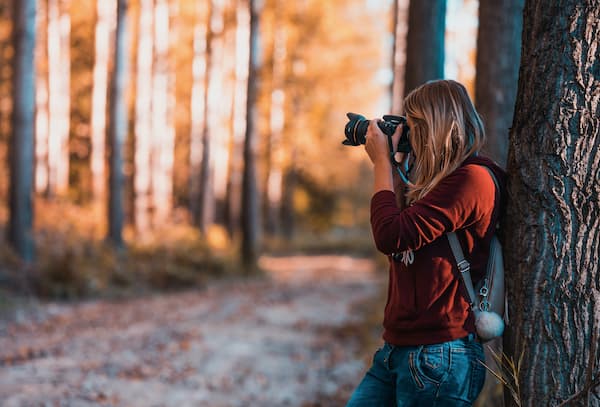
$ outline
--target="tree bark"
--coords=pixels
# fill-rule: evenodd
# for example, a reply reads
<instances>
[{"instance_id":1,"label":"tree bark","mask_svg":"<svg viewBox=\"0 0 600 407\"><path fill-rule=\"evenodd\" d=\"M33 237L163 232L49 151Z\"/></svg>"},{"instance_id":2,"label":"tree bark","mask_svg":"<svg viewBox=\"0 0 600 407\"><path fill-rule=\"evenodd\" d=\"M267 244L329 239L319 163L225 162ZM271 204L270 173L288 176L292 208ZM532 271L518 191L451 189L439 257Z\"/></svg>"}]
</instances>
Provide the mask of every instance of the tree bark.
<instances>
[{"instance_id":1,"label":"tree bark","mask_svg":"<svg viewBox=\"0 0 600 407\"><path fill-rule=\"evenodd\" d=\"M515 116L510 134L508 163L509 183L504 242L510 322L504 341L504 349L516 359L523 353L522 369L519 376L522 406L575 405L600 406L600 352L598 346L600 339L600 207L600 67L600 9L596 0L580 1L571 0L558 3L533 0L525 2L521 60Z\"/></svg>"},{"instance_id":2,"label":"tree bark","mask_svg":"<svg viewBox=\"0 0 600 407\"><path fill-rule=\"evenodd\" d=\"M244 160L244 167L242 183L242 208L241 212L242 234L242 262L245 269L250 272L256 265L260 248L260 210L256 171L256 149L258 134L258 109L257 102L259 85L260 55L259 48L260 44L259 27L260 8L259 6L260 0L248 0L248 5L250 12L249 71L247 92L246 123L246 133L243 152Z\"/></svg>"},{"instance_id":3,"label":"tree bark","mask_svg":"<svg viewBox=\"0 0 600 407\"><path fill-rule=\"evenodd\" d=\"M475 100L477 109L483 119L486 131L487 139L484 153L502 166L505 167L508 147L508 132L512 123L518 80L518 68L520 59L523 0L480 0L479 7L479 25L477 45Z\"/></svg>"},{"instance_id":4,"label":"tree bark","mask_svg":"<svg viewBox=\"0 0 600 407\"><path fill-rule=\"evenodd\" d=\"M152 136L151 171L153 219L153 223L160 224L164 222L170 217L173 205L172 201L173 189L172 179L173 173L174 141L174 130L170 121L169 106L172 93L171 76L171 68L169 60L170 32L169 17L170 13L168 0L155 0L154 19L154 65L152 84Z\"/></svg>"},{"instance_id":5,"label":"tree bark","mask_svg":"<svg viewBox=\"0 0 600 407\"><path fill-rule=\"evenodd\" d=\"M243 148L246 129L246 107L248 85L249 63L249 51L248 44L250 40L250 12L246 0L238 0L236 7L236 51L235 58L236 62L235 79L235 85L232 114L233 120L233 133L230 157L230 167L227 180L227 203L226 224L230 236L234 237L240 230L241 193L243 166Z\"/></svg>"},{"instance_id":6,"label":"tree bark","mask_svg":"<svg viewBox=\"0 0 600 407\"><path fill-rule=\"evenodd\" d=\"M111 33L111 25L114 20L114 10L116 10L116 4L114 0L103 0L97 2L96 7L97 18L95 30L95 57L93 73L92 105L91 120L91 150L90 161L94 198L100 202L104 200L106 191L105 163L106 159L105 147L106 143L106 121L109 57Z\"/></svg>"},{"instance_id":7,"label":"tree bark","mask_svg":"<svg viewBox=\"0 0 600 407\"><path fill-rule=\"evenodd\" d=\"M409 7L409 20L408 24L406 65L404 95L429 80L444 78L444 42L446 7L446 0L435 0L429 1L411 0Z\"/></svg>"},{"instance_id":8,"label":"tree bark","mask_svg":"<svg viewBox=\"0 0 600 407\"><path fill-rule=\"evenodd\" d=\"M49 100L48 77L48 14L47 1L39 1L37 5L37 15L36 52L35 58L36 62L36 93L35 160L35 188L36 192L42 194L47 192L49 180L48 144L49 122Z\"/></svg>"},{"instance_id":9,"label":"tree bark","mask_svg":"<svg viewBox=\"0 0 600 407\"><path fill-rule=\"evenodd\" d=\"M49 118L48 149L49 175L47 192L48 196L64 195L68 192L69 180L69 141L70 119L70 30L69 1L63 0L48 0L48 60Z\"/></svg>"},{"instance_id":10,"label":"tree bark","mask_svg":"<svg viewBox=\"0 0 600 407\"><path fill-rule=\"evenodd\" d=\"M153 52L153 0L141 0L140 5L137 51L136 92L135 104L134 173L134 220L137 233L142 236L149 230L151 223L151 199L152 195L151 182L151 151L152 129L152 90Z\"/></svg>"},{"instance_id":11,"label":"tree bark","mask_svg":"<svg viewBox=\"0 0 600 407\"><path fill-rule=\"evenodd\" d=\"M268 166L264 202L265 231L272 235L280 234L281 226L280 218L282 199L284 155L283 146L283 138L284 134L286 97L285 88L287 52L287 38L285 25L280 23L283 19L282 10L283 4L275 3L275 9L272 57L272 85L270 105L270 134L268 140Z\"/></svg>"},{"instance_id":12,"label":"tree bark","mask_svg":"<svg viewBox=\"0 0 600 407\"><path fill-rule=\"evenodd\" d=\"M36 15L36 0L13 0L13 7L14 12L13 41L14 51L13 90L12 135L10 147L10 196L9 200L10 212L8 239L10 243L22 259L26 261L32 261L34 256L32 233L33 217L32 204L33 182L34 138L35 106L35 74L34 63Z\"/></svg>"},{"instance_id":13,"label":"tree bark","mask_svg":"<svg viewBox=\"0 0 600 407\"><path fill-rule=\"evenodd\" d=\"M210 0L208 10L201 8L194 36L194 47L195 51L194 62L192 101L192 116L190 158L191 173L190 180L190 189L191 193L190 208L194 224L204 233L212 220L210 215L213 198L211 181L210 152L211 147L209 121L209 86L211 78L213 60L212 51L212 38L213 34L211 23L214 10L213 2Z\"/></svg>"},{"instance_id":14,"label":"tree bark","mask_svg":"<svg viewBox=\"0 0 600 407\"><path fill-rule=\"evenodd\" d=\"M128 128L126 95L127 83L127 59L128 55L127 26L127 20L128 0L117 0L117 25L115 38L114 65L111 79L109 125L109 186L109 223L108 240L118 248L122 248L124 244L122 236L124 209L123 185L124 181L123 166L123 147Z\"/></svg>"}]
</instances>

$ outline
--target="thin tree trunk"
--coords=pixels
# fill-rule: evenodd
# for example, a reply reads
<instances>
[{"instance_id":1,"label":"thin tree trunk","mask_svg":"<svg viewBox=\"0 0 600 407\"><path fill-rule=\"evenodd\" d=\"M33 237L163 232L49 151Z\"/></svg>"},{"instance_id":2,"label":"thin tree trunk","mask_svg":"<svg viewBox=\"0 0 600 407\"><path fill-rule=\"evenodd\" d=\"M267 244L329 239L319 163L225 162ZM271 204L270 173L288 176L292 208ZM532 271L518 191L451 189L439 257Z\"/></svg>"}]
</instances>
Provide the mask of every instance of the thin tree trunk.
<instances>
[{"instance_id":1,"label":"thin tree trunk","mask_svg":"<svg viewBox=\"0 0 600 407\"><path fill-rule=\"evenodd\" d=\"M210 153L211 149L210 127L209 123L211 111L210 106L210 85L213 81L213 76L214 71L212 67L214 63L213 50L213 26L212 22L215 14L220 11L215 1L210 1L206 16L200 13L200 18L195 34L195 39L194 92L192 96L192 110L197 115L192 125L192 137L190 151L190 156L192 176L190 180L191 200L191 210L194 223L204 234L214 219L214 198L212 184L212 170ZM203 30L202 25L206 18L205 31Z\"/></svg>"},{"instance_id":2,"label":"thin tree trunk","mask_svg":"<svg viewBox=\"0 0 600 407\"><path fill-rule=\"evenodd\" d=\"M110 195L109 200L109 231L108 239L117 247L122 248L124 244L122 236L124 212L123 185L124 180L123 167L123 147L127 133L128 127L126 95L128 70L127 63L128 54L127 25L128 0L117 0L117 20L114 55L114 66L111 78L109 124L109 186Z\"/></svg>"},{"instance_id":3,"label":"thin tree trunk","mask_svg":"<svg viewBox=\"0 0 600 407\"><path fill-rule=\"evenodd\" d=\"M104 201L106 189L105 163L106 157L105 149L106 139L106 121L109 55L112 26L115 16L116 4L114 0L103 0L96 3L97 18L95 32L95 56L93 76L91 123L91 153L90 160L94 198L100 202Z\"/></svg>"},{"instance_id":4,"label":"thin tree trunk","mask_svg":"<svg viewBox=\"0 0 600 407\"><path fill-rule=\"evenodd\" d=\"M208 110L208 96L209 68L211 56L211 30L210 25L212 10L212 1L209 1L209 8L200 7L194 32L194 54L192 68L192 72L191 119L190 150L190 210L194 224L204 232L204 199L205 195L203 191L207 187L205 177L208 171L208 163L210 147L207 122Z\"/></svg>"},{"instance_id":5,"label":"thin tree trunk","mask_svg":"<svg viewBox=\"0 0 600 407\"><path fill-rule=\"evenodd\" d=\"M151 183L151 151L152 129L152 87L153 55L153 0L141 0L140 7L137 53L136 95L135 104L134 169L134 220L138 234L143 236L149 230L151 223L151 198L152 194Z\"/></svg>"},{"instance_id":6,"label":"thin tree trunk","mask_svg":"<svg viewBox=\"0 0 600 407\"><path fill-rule=\"evenodd\" d=\"M69 4L66 0L48 0L48 36L49 112L48 156L49 166L49 177L48 196L63 195L67 193L69 182L69 145L70 111L70 17L68 12Z\"/></svg>"},{"instance_id":7,"label":"thin tree trunk","mask_svg":"<svg viewBox=\"0 0 600 407\"><path fill-rule=\"evenodd\" d=\"M33 177L35 101L35 71L34 67L36 12L36 0L13 0L13 21L14 67L12 127L13 131L10 147L10 195L9 199L10 213L8 240L20 257L26 261L33 261L34 251L32 235L33 214L32 207Z\"/></svg>"},{"instance_id":8,"label":"thin tree trunk","mask_svg":"<svg viewBox=\"0 0 600 407\"><path fill-rule=\"evenodd\" d=\"M172 174L174 151L174 133L172 125L169 121L169 100L172 89L169 58L170 32L169 17L170 13L168 0L155 0L154 19L154 69L152 83L152 142L151 165L152 199L154 212L153 217L153 223L160 224L168 219L172 211Z\"/></svg>"},{"instance_id":9,"label":"thin tree trunk","mask_svg":"<svg viewBox=\"0 0 600 407\"><path fill-rule=\"evenodd\" d=\"M236 7L236 53L235 87L234 91L232 115L233 119L233 133L232 138L230 167L228 179L227 206L227 224L229 235L233 237L237 234L240 228L241 192L243 165L243 148L246 129L246 106L248 86L249 60L249 49L247 45L250 41L250 13L247 2L243 0L238 0Z\"/></svg>"},{"instance_id":10,"label":"thin tree trunk","mask_svg":"<svg viewBox=\"0 0 600 407\"><path fill-rule=\"evenodd\" d=\"M398 115L402 113L402 108L405 74L408 19L408 12L409 0L394 0L393 15L393 28L392 66L393 78L390 91L391 99L391 113Z\"/></svg>"},{"instance_id":11,"label":"thin tree trunk","mask_svg":"<svg viewBox=\"0 0 600 407\"><path fill-rule=\"evenodd\" d=\"M430 80L443 78L444 72L444 42L446 7L446 0L434 0L430 1L410 0L409 11L409 19L407 37L407 50L405 74L404 95L408 94L413 89Z\"/></svg>"},{"instance_id":12,"label":"thin tree trunk","mask_svg":"<svg viewBox=\"0 0 600 407\"><path fill-rule=\"evenodd\" d=\"M600 60L597 53L600 48L600 8L597 1L566 1L559 3L533 0L525 2L521 62L514 122L511 130L508 163L509 181L507 214L504 224L504 248L511 323L505 336L504 349L517 360L523 353L523 361L519 377L522 406L600 406L600 263L600 122Z\"/></svg>"},{"instance_id":13,"label":"thin tree trunk","mask_svg":"<svg viewBox=\"0 0 600 407\"><path fill-rule=\"evenodd\" d=\"M285 78L287 44L285 25L278 22L282 20L281 9L282 5L277 2L275 13L276 24L274 29L272 73L272 85L270 111L270 136L268 140L269 162L266 183L266 193L264 205L264 215L266 219L265 226L268 233L273 235L279 233L281 228L280 221L283 181L283 134L285 122L285 90L284 86Z\"/></svg>"},{"instance_id":14,"label":"thin tree trunk","mask_svg":"<svg viewBox=\"0 0 600 407\"><path fill-rule=\"evenodd\" d=\"M257 0L249 0L247 4L250 11L249 71L247 93L246 122L246 134L244 144L244 167L242 185L242 209L241 213L242 235L242 263L247 271L252 270L256 265L260 248L260 209L256 173L256 147L258 136L258 108L257 104L260 63L259 55L260 39L259 23L260 11Z\"/></svg>"},{"instance_id":15,"label":"thin tree trunk","mask_svg":"<svg viewBox=\"0 0 600 407\"><path fill-rule=\"evenodd\" d=\"M479 26L477 44L477 58L475 96L477 110L483 118L488 138L484 152L502 166L505 166L508 147L508 132L512 123L518 78L518 66L520 58L523 0L480 0L479 7Z\"/></svg>"},{"instance_id":16,"label":"thin tree trunk","mask_svg":"<svg viewBox=\"0 0 600 407\"><path fill-rule=\"evenodd\" d=\"M40 194L49 192L47 190L49 182L48 142L49 124L49 100L48 77L48 34L48 24L47 1L43 0L38 2L37 9L37 19L36 62L36 113L35 146L35 190Z\"/></svg>"},{"instance_id":17,"label":"thin tree trunk","mask_svg":"<svg viewBox=\"0 0 600 407\"><path fill-rule=\"evenodd\" d=\"M214 67L218 70L219 74L213 77L217 80L218 98L214 98L214 104L221 107L214 110L214 122L211 126L214 135L212 144L213 150L211 155L213 163L214 223L225 226L227 213L226 205L227 195L228 170L229 164L233 158L230 154L230 140L233 135L233 128L230 122L232 113L235 84L235 69L236 31L229 22L235 15L235 2L231 0L225 0L222 5L223 27L220 41L221 43L217 63Z\"/></svg>"}]
</instances>

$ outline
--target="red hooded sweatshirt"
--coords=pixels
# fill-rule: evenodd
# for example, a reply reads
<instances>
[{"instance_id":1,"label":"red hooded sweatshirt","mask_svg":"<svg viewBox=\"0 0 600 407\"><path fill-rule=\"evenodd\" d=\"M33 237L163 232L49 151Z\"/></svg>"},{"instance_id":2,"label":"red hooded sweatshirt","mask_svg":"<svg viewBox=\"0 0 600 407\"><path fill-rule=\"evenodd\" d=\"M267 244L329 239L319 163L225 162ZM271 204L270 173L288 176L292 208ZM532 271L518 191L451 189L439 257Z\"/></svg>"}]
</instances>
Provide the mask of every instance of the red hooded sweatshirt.
<instances>
[{"instance_id":1,"label":"red hooded sweatshirt","mask_svg":"<svg viewBox=\"0 0 600 407\"><path fill-rule=\"evenodd\" d=\"M397 207L394 193L390 191L378 191L371 199L371 222L374 239L378 250L388 255L390 261L388 295L383 324L384 328L383 339L390 344L402 346L439 343L460 338L475 332L474 319L466 299L466 292L445 233L456 231L466 259L471 263L471 273L474 283L485 274L490 242L501 211L501 196L504 196L505 172L486 157L470 157L456 170L447 176L422 198L403 210ZM484 165L492 170L500 186L500 191L496 190L494 182Z\"/></svg>"}]
</instances>

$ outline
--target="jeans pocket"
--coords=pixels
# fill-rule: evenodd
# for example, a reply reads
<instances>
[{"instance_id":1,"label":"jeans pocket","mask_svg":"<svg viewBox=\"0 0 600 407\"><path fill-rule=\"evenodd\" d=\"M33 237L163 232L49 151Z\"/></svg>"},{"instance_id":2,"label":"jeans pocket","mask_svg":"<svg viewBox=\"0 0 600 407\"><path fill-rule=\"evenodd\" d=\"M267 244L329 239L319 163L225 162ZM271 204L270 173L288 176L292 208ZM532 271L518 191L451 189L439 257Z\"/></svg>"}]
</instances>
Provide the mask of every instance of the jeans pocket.
<instances>
[{"instance_id":1,"label":"jeans pocket","mask_svg":"<svg viewBox=\"0 0 600 407\"><path fill-rule=\"evenodd\" d=\"M450 364L449 347L444 344L437 344L435 345L426 345L421 348L415 359L416 370L426 380L435 384L440 384L445 380L450 368Z\"/></svg>"}]
</instances>

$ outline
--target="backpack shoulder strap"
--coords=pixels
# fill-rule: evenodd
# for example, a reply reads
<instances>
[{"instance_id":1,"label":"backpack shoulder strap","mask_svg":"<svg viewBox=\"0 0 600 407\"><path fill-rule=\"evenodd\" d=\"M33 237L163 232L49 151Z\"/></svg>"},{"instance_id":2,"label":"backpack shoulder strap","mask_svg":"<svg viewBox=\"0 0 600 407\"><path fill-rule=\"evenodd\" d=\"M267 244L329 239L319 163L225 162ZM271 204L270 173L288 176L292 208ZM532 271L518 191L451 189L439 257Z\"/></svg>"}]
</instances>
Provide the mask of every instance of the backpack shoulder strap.
<instances>
[{"instance_id":1,"label":"backpack shoulder strap","mask_svg":"<svg viewBox=\"0 0 600 407\"><path fill-rule=\"evenodd\" d=\"M470 264L465 258L459 241L457 236L455 232L450 232L446 235L457 264L461 277L467 290L468 298L472 309L475 305L476 297L470 273Z\"/></svg>"}]
</instances>

